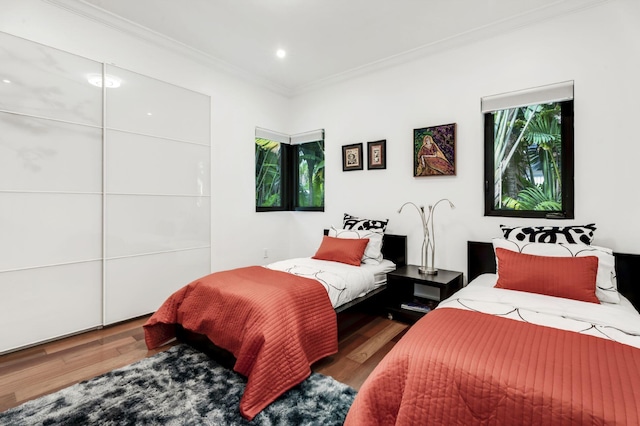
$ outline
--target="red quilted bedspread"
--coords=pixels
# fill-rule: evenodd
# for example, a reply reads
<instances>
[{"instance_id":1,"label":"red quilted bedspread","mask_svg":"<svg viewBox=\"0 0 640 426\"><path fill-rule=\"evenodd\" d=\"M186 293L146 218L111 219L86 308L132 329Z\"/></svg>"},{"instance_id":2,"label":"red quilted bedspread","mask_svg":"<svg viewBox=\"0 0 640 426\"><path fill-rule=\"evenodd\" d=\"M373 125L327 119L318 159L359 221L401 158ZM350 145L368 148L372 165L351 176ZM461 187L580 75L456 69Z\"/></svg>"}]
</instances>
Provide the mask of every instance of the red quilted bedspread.
<instances>
[{"instance_id":1,"label":"red quilted bedspread","mask_svg":"<svg viewBox=\"0 0 640 426\"><path fill-rule=\"evenodd\" d=\"M640 425L640 349L596 337L526 323L471 311L443 308L431 312L413 326L376 368L362 386L347 416L345 425L476 425L601 425L605 424Z\"/></svg>"},{"instance_id":2,"label":"red quilted bedspread","mask_svg":"<svg viewBox=\"0 0 640 426\"><path fill-rule=\"evenodd\" d=\"M317 281L261 267L255 266L215 273L194 281L170 296L155 314L144 325L146 345L150 349L161 345L175 336L175 324L180 324L186 329L206 335L216 345L231 352L237 360L233 369L248 378L245 390L240 403L240 413L250 420L285 391L305 380L311 374L310 365L320 359L338 351L336 316L324 287Z\"/></svg>"}]
</instances>

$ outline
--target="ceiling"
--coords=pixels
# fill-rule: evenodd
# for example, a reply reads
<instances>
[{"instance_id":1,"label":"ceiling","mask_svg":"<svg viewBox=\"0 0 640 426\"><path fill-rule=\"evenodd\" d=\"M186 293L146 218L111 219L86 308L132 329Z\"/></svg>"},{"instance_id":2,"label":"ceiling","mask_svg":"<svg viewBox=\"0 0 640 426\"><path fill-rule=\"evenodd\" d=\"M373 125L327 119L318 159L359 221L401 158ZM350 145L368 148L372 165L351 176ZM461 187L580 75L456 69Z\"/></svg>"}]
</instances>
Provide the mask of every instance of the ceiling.
<instances>
[{"instance_id":1,"label":"ceiling","mask_svg":"<svg viewBox=\"0 0 640 426\"><path fill-rule=\"evenodd\" d=\"M171 45L220 67L260 82L285 94L293 94L333 81L364 73L451 47L483 38L582 9L608 0L294 0L45 0L155 42ZM287 55L283 60L274 54L278 48L286 49Z\"/></svg>"}]
</instances>

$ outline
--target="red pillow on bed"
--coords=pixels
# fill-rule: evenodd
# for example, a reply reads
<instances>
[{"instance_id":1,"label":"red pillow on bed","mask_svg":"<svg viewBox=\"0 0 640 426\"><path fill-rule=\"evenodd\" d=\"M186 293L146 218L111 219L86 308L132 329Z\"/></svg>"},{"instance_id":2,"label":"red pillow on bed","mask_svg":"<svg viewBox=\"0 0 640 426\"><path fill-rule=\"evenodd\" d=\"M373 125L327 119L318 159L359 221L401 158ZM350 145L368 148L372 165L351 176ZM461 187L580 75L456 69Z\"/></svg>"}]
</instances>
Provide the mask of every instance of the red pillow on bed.
<instances>
[{"instance_id":1,"label":"red pillow on bed","mask_svg":"<svg viewBox=\"0 0 640 426\"><path fill-rule=\"evenodd\" d=\"M549 257L524 254L500 248L496 248L496 253L498 264L498 279L495 287L541 294L594 303L600 303L595 294L596 288L596 278L598 267L598 258L594 256L576 257Z\"/></svg>"},{"instance_id":2,"label":"red pillow on bed","mask_svg":"<svg viewBox=\"0 0 640 426\"><path fill-rule=\"evenodd\" d=\"M333 261L357 266L361 266L361 260L369 240L368 238L362 239L344 239L324 236L321 244L316 253L312 258L315 259Z\"/></svg>"}]
</instances>

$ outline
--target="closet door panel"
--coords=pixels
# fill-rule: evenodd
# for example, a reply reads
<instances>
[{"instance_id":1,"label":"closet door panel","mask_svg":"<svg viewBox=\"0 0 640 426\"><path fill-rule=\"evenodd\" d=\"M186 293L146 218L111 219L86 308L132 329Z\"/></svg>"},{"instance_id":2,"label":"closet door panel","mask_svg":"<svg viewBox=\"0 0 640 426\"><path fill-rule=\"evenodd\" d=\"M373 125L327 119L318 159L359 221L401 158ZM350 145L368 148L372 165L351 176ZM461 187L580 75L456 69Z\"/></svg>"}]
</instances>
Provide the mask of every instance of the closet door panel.
<instances>
[{"instance_id":1,"label":"closet door panel","mask_svg":"<svg viewBox=\"0 0 640 426\"><path fill-rule=\"evenodd\" d=\"M0 271L11 269L34 267L102 258L102 210L101 195L72 194L20 193L1 193L0 198L0 260ZM17 286L15 291L20 291ZM62 287L65 283L59 283Z\"/></svg>"},{"instance_id":2,"label":"closet door panel","mask_svg":"<svg viewBox=\"0 0 640 426\"><path fill-rule=\"evenodd\" d=\"M106 194L105 219L105 323L110 323L155 311L171 293L196 278L210 272L210 97L116 67L108 65L107 73L121 78L122 86L106 92Z\"/></svg>"},{"instance_id":3,"label":"closet door panel","mask_svg":"<svg viewBox=\"0 0 640 426\"><path fill-rule=\"evenodd\" d=\"M100 193L102 189L102 132L100 128L74 125L60 122L0 112L0 176L0 190L23 191L55 191Z\"/></svg>"},{"instance_id":4,"label":"closet door panel","mask_svg":"<svg viewBox=\"0 0 640 426\"><path fill-rule=\"evenodd\" d=\"M107 73L122 79L121 87L109 91L107 97L107 128L115 129L179 140L210 145L210 97L145 76L113 66L107 66Z\"/></svg>"},{"instance_id":5,"label":"closet door panel","mask_svg":"<svg viewBox=\"0 0 640 426\"><path fill-rule=\"evenodd\" d=\"M107 193L116 193L165 194L196 195L210 195L210 148L206 146L147 136L118 131L108 130L107 135L108 146L107 153Z\"/></svg>"},{"instance_id":6,"label":"closet door panel","mask_svg":"<svg viewBox=\"0 0 640 426\"><path fill-rule=\"evenodd\" d=\"M106 289L106 303L107 309L104 323L108 324L143 315L156 311L161 305L172 293L196 279L209 274L210 270L210 248L190 250L126 258L106 260L106 274L109 285Z\"/></svg>"},{"instance_id":7,"label":"closet door panel","mask_svg":"<svg viewBox=\"0 0 640 426\"><path fill-rule=\"evenodd\" d=\"M107 258L182 249L210 246L210 210L208 197L146 196L110 195L107 197L106 236Z\"/></svg>"},{"instance_id":8,"label":"closet door panel","mask_svg":"<svg viewBox=\"0 0 640 426\"><path fill-rule=\"evenodd\" d=\"M210 190L210 97L114 66L107 65L0 32L0 325L0 352L78 332L105 323L124 320L156 310L171 292L200 276L210 273ZM103 66L108 78L115 77L119 84L102 89Z\"/></svg>"},{"instance_id":9,"label":"closet door panel","mask_svg":"<svg viewBox=\"0 0 640 426\"><path fill-rule=\"evenodd\" d=\"M58 337L100 326L102 322L102 289L101 285L102 265L101 261L76 264L0 273L0 325L0 353Z\"/></svg>"},{"instance_id":10,"label":"closet door panel","mask_svg":"<svg viewBox=\"0 0 640 426\"><path fill-rule=\"evenodd\" d=\"M24 114L98 126L102 126L102 88L89 84L89 77L102 74L102 64L85 58L0 32L0 110L11 111Z\"/></svg>"}]
</instances>

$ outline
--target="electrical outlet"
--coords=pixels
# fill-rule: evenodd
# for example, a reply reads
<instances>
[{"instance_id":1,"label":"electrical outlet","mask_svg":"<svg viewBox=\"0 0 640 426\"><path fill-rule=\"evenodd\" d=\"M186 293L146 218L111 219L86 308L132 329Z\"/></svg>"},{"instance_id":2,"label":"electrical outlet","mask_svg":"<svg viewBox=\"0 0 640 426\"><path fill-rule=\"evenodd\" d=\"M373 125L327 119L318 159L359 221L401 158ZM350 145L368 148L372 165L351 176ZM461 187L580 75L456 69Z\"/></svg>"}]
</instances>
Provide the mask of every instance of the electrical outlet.
<instances>
[{"instance_id":1,"label":"electrical outlet","mask_svg":"<svg viewBox=\"0 0 640 426\"><path fill-rule=\"evenodd\" d=\"M269 257L268 252L268 248L264 248L263 251L263 258L265 258L265 259Z\"/></svg>"}]
</instances>

